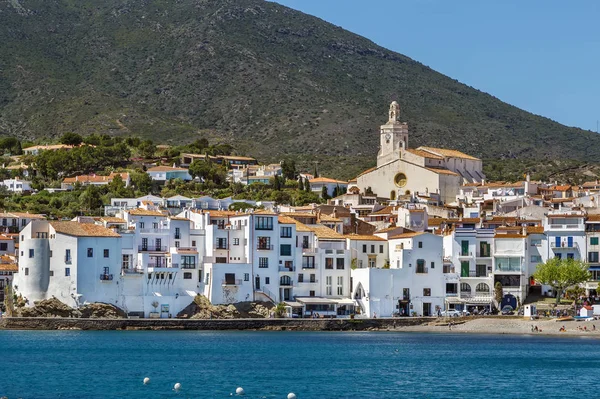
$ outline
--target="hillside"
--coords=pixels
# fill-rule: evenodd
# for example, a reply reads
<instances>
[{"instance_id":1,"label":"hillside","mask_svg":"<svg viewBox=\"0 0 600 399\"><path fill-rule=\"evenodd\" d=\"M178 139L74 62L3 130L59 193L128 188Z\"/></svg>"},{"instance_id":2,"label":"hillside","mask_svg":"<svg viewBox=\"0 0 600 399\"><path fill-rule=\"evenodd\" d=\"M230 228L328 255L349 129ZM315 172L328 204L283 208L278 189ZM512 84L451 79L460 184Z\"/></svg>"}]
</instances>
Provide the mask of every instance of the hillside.
<instances>
[{"instance_id":1,"label":"hillside","mask_svg":"<svg viewBox=\"0 0 600 399\"><path fill-rule=\"evenodd\" d=\"M411 147L423 144L452 147L483 158L569 158L600 161L600 135L566 126L521 110L445 76L417 62L331 24L277 4L258 0L5 0L0 2L0 134L29 139L59 136L66 131L89 134L137 135L168 143L191 141L201 136L234 143L237 150L270 162L287 155L306 161L321 160L321 169L345 178L374 163L378 145L378 126L386 120L389 101L396 99L401 105L403 117L411 127Z\"/></svg>"}]
</instances>

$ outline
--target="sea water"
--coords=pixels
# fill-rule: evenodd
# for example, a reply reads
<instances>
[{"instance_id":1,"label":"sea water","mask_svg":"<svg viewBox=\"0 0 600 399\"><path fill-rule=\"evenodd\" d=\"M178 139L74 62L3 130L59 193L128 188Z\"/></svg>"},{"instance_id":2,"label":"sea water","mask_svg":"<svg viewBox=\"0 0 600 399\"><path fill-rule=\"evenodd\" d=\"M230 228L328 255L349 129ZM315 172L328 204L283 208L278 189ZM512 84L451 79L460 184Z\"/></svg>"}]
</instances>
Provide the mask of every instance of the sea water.
<instances>
[{"instance_id":1,"label":"sea water","mask_svg":"<svg viewBox=\"0 0 600 399\"><path fill-rule=\"evenodd\" d=\"M243 387L247 398L286 398L291 391L300 399L339 398L588 398L597 396L597 382L600 377L600 341L594 339L533 336L398 333L264 332L119 331L0 331L1 364L0 397L27 398L232 398L237 387ZM177 381L183 386L178 393L172 389ZM147 386L142 381L146 376L151 380Z\"/></svg>"}]
</instances>

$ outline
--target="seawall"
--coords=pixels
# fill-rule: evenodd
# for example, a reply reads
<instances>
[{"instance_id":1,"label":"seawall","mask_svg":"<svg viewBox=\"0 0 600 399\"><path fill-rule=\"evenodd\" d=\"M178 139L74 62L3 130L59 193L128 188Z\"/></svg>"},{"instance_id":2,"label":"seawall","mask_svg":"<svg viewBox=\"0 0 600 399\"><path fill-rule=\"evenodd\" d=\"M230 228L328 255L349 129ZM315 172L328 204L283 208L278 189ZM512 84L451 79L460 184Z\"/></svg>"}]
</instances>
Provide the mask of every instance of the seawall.
<instances>
[{"instance_id":1,"label":"seawall","mask_svg":"<svg viewBox=\"0 0 600 399\"><path fill-rule=\"evenodd\" d=\"M16 317L0 319L0 329L15 330L262 330L285 331L353 331L390 330L399 327L416 326L431 322L435 318L417 318L365 319L230 319L102 319L56 318L27 318Z\"/></svg>"}]
</instances>

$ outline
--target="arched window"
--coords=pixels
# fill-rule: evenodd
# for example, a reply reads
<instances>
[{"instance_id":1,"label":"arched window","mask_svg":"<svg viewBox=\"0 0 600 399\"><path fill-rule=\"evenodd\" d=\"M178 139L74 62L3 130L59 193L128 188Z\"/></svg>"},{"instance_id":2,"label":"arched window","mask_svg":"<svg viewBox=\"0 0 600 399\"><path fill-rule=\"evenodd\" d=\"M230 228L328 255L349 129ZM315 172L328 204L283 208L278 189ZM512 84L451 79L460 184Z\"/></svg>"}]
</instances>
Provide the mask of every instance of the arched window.
<instances>
[{"instance_id":1,"label":"arched window","mask_svg":"<svg viewBox=\"0 0 600 399\"><path fill-rule=\"evenodd\" d=\"M479 293L490 293L490 289L488 285L485 283L479 283L476 287L476 292Z\"/></svg>"},{"instance_id":2,"label":"arched window","mask_svg":"<svg viewBox=\"0 0 600 399\"><path fill-rule=\"evenodd\" d=\"M281 276L280 281L280 285L285 286L290 286L291 284L291 277L289 276Z\"/></svg>"},{"instance_id":3,"label":"arched window","mask_svg":"<svg viewBox=\"0 0 600 399\"><path fill-rule=\"evenodd\" d=\"M393 189L390 193L390 200L395 200L396 198L396 191L394 190Z\"/></svg>"},{"instance_id":4,"label":"arched window","mask_svg":"<svg viewBox=\"0 0 600 399\"><path fill-rule=\"evenodd\" d=\"M460 288L461 292L467 293L471 293L471 286L469 284L465 283L461 283Z\"/></svg>"}]
</instances>

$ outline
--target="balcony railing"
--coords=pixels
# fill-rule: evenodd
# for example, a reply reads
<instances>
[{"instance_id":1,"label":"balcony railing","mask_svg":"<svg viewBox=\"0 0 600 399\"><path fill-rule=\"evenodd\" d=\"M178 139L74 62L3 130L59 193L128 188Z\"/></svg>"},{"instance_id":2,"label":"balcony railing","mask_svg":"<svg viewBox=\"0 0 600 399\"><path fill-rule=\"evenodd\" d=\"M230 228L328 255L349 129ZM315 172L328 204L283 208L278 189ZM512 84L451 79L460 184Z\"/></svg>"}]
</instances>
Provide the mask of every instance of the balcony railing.
<instances>
[{"instance_id":1,"label":"balcony railing","mask_svg":"<svg viewBox=\"0 0 600 399\"><path fill-rule=\"evenodd\" d=\"M427 274L428 272L428 268L426 267L417 267L416 269L416 273L419 274Z\"/></svg>"},{"instance_id":2,"label":"balcony railing","mask_svg":"<svg viewBox=\"0 0 600 399\"><path fill-rule=\"evenodd\" d=\"M293 281L291 280L287 281L280 281L280 286L293 286Z\"/></svg>"},{"instance_id":3,"label":"balcony railing","mask_svg":"<svg viewBox=\"0 0 600 399\"><path fill-rule=\"evenodd\" d=\"M273 250L274 248L274 246L272 245L258 245L257 248L257 250Z\"/></svg>"},{"instance_id":4,"label":"balcony railing","mask_svg":"<svg viewBox=\"0 0 600 399\"><path fill-rule=\"evenodd\" d=\"M138 251L143 252L167 252L167 248L166 246L146 245L148 246L140 245L138 247Z\"/></svg>"},{"instance_id":5,"label":"balcony railing","mask_svg":"<svg viewBox=\"0 0 600 399\"><path fill-rule=\"evenodd\" d=\"M170 229L166 228L141 228L143 229L139 229L140 233L145 234L165 234L169 233Z\"/></svg>"},{"instance_id":6,"label":"balcony railing","mask_svg":"<svg viewBox=\"0 0 600 399\"><path fill-rule=\"evenodd\" d=\"M103 281L112 281L113 279L113 275L111 274L100 274L100 280Z\"/></svg>"},{"instance_id":7,"label":"balcony railing","mask_svg":"<svg viewBox=\"0 0 600 399\"><path fill-rule=\"evenodd\" d=\"M295 267L293 266L288 267L284 266L279 266L279 271L282 272L293 272L295 271Z\"/></svg>"},{"instance_id":8,"label":"balcony railing","mask_svg":"<svg viewBox=\"0 0 600 399\"><path fill-rule=\"evenodd\" d=\"M136 267L138 268L129 268L126 267L122 268L122 274L126 275L127 274L142 274L144 273L144 269L142 268Z\"/></svg>"},{"instance_id":9,"label":"balcony railing","mask_svg":"<svg viewBox=\"0 0 600 399\"><path fill-rule=\"evenodd\" d=\"M234 286L243 284L241 279L227 280L223 279L222 282L222 286Z\"/></svg>"},{"instance_id":10,"label":"balcony railing","mask_svg":"<svg viewBox=\"0 0 600 399\"><path fill-rule=\"evenodd\" d=\"M177 250L184 251L197 251L197 247L178 247Z\"/></svg>"},{"instance_id":11,"label":"balcony railing","mask_svg":"<svg viewBox=\"0 0 600 399\"><path fill-rule=\"evenodd\" d=\"M72 258L70 257L66 257L66 255L64 260L66 264L71 264L72 262Z\"/></svg>"},{"instance_id":12,"label":"balcony railing","mask_svg":"<svg viewBox=\"0 0 600 399\"><path fill-rule=\"evenodd\" d=\"M230 248L226 245L222 245L217 244L214 248L217 250L227 250Z\"/></svg>"},{"instance_id":13,"label":"balcony railing","mask_svg":"<svg viewBox=\"0 0 600 399\"><path fill-rule=\"evenodd\" d=\"M468 276L460 276L463 277L468 277L485 278L489 276L489 275L487 271L483 273L481 272L473 271L469 271Z\"/></svg>"},{"instance_id":14,"label":"balcony railing","mask_svg":"<svg viewBox=\"0 0 600 399\"><path fill-rule=\"evenodd\" d=\"M304 263L303 261L302 268L305 269L315 269L315 264L313 263Z\"/></svg>"},{"instance_id":15,"label":"balcony railing","mask_svg":"<svg viewBox=\"0 0 600 399\"><path fill-rule=\"evenodd\" d=\"M307 281L306 280L300 281L297 282L301 284L303 283L306 284L318 283L318 279L311 279Z\"/></svg>"},{"instance_id":16,"label":"balcony railing","mask_svg":"<svg viewBox=\"0 0 600 399\"><path fill-rule=\"evenodd\" d=\"M181 263L181 268L184 269L194 269L196 268L196 264L194 263L183 263L182 265Z\"/></svg>"},{"instance_id":17,"label":"balcony railing","mask_svg":"<svg viewBox=\"0 0 600 399\"><path fill-rule=\"evenodd\" d=\"M171 264L169 264L166 262L152 262L147 265L150 268L179 268L179 264L175 263Z\"/></svg>"},{"instance_id":18,"label":"balcony railing","mask_svg":"<svg viewBox=\"0 0 600 399\"><path fill-rule=\"evenodd\" d=\"M574 242L569 243L568 241L564 241L557 245L556 241L552 242L551 240L550 244L551 248L556 250L563 249L575 249L579 250L579 246L577 242L572 241Z\"/></svg>"}]
</instances>

